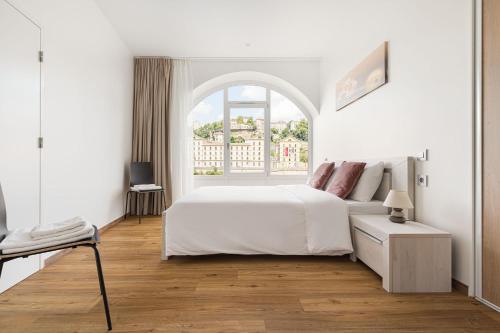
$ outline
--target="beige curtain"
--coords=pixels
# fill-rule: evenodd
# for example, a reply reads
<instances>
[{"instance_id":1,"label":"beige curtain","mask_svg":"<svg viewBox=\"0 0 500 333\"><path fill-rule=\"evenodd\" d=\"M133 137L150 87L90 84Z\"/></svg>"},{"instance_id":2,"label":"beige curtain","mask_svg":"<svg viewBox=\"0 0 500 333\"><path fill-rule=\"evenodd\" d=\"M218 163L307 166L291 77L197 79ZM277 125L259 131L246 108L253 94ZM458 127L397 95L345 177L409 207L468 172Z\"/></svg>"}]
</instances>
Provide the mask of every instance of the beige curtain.
<instances>
[{"instance_id":1,"label":"beige curtain","mask_svg":"<svg viewBox=\"0 0 500 333\"><path fill-rule=\"evenodd\" d=\"M169 125L169 99L171 83L171 60L166 58L134 58L134 87L133 122L132 162L153 162L155 184L163 186L166 190L167 208L171 202L171 191L169 169L168 133ZM161 213L161 197L158 193L146 195L142 206L144 215L153 214L157 215ZM137 201L134 195L131 199L131 214L137 213Z\"/></svg>"}]
</instances>

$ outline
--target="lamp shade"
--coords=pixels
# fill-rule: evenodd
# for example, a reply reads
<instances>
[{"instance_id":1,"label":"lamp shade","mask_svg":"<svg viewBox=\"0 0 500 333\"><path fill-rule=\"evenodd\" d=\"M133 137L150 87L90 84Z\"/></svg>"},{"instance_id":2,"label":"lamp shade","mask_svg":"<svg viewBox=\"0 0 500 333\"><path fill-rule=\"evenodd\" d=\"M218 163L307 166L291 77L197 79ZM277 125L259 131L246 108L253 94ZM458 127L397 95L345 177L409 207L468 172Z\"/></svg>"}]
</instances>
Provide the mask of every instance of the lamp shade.
<instances>
[{"instance_id":1,"label":"lamp shade","mask_svg":"<svg viewBox=\"0 0 500 333\"><path fill-rule=\"evenodd\" d=\"M385 201L384 200L383 206L388 207L394 208L409 209L414 208L414 207L411 201L407 192L407 191L390 190L390 191Z\"/></svg>"}]
</instances>

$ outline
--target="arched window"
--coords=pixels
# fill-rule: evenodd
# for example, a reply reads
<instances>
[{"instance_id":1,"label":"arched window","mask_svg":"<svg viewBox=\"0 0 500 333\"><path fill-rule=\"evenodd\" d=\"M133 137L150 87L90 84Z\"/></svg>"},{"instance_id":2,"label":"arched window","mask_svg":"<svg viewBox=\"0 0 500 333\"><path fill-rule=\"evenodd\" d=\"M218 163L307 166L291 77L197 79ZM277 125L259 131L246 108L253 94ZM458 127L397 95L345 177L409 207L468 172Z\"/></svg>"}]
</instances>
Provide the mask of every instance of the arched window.
<instances>
[{"instance_id":1,"label":"arched window","mask_svg":"<svg viewBox=\"0 0 500 333\"><path fill-rule=\"evenodd\" d=\"M309 171L309 143L311 136L310 118L303 112L287 97L269 87L251 84L240 84L227 86L210 94L199 102L193 110L191 118L193 122L193 157L194 175L237 175L248 174L268 176L307 175Z\"/></svg>"}]
</instances>

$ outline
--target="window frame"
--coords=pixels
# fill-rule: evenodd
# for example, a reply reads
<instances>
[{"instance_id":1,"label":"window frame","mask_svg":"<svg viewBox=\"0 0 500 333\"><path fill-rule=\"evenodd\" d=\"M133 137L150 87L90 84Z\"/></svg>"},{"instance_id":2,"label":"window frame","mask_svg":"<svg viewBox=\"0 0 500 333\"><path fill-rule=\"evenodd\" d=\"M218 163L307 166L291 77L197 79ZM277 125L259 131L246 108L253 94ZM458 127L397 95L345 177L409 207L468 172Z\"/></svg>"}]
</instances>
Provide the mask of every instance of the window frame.
<instances>
[{"instance_id":1,"label":"window frame","mask_svg":"<svg viewBox=\"0 0 500 333\"><path fill-rule=\"evenodd\" d=\"M223 116L224 124L224 171L223 175L192 175L198 179L220 179L288 179L303 179L309 177L312 173L312 162L314 154L313 147L313 118L295 98L282 89L269 83L251 80L239 80L226 83L215 87L207 91L196 99L193 104L193 108L207 97L219 91L223 91L224 112ZM307 174L303 175L273 175L271 172L271 158L270 154L271 140L270 128L271 118L271 91L274 91L289 99L293 103L294 103L308 121L308 167ZM265 163L264 172L260 173L231 173L230 144L230 108L246 108L264 108L264 165ZM266 89L266 101L229 101L228 90L234 86L258 86Z\"/></svg>"},{"instance_id":2,"label":"window frame","mask_svg":"<svg viewBox=\"0 0 500 333\"><path fill-rule=\"evenodd\" d=\"M267 135L267 120L269 112L269 107L266 102L232 102L226 100L224 110L224 142L225 140L224 149L224 174L233 175L266 175L270 169L270 161L266 158L266 154L270 152L270 148L266 146ZM231 134L231 120L230 118L232 109L239 109L237 108L252 109L264 109L264 167L261 172L249 173L240 173L232 172L231 161L231 144L230 140ZM226 95L226 88L224 95ZM228 157L226 160L226 153ZM267 97L267 90L266 95Z\"/></svg>"}]
</instances>

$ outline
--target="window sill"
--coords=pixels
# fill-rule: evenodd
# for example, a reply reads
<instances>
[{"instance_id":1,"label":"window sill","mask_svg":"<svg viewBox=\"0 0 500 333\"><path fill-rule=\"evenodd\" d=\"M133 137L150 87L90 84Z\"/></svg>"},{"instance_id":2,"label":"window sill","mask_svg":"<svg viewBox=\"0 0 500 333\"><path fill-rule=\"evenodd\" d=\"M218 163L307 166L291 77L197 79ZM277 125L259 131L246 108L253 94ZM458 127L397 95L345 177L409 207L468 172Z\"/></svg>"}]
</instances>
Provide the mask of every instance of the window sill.
<instances>
[{"instance_id":1,"label":"window sill","mask_svg":"<svg viewBox=\"0 0 500 333\"><path fill-rule=\"evenodd\" d=\"M307 179L309 175L267 175L261 174L263 175L257 174L234 174L232 175L193 175L194 179L207 180L212 180L210 179L217 180L248 179L280 179L278 180L287 179Z\"/></svg>"}]
</instances>

